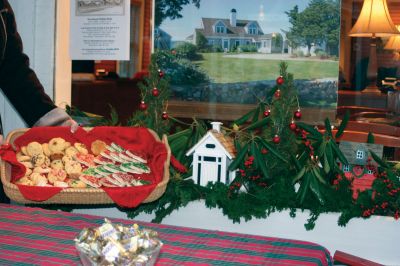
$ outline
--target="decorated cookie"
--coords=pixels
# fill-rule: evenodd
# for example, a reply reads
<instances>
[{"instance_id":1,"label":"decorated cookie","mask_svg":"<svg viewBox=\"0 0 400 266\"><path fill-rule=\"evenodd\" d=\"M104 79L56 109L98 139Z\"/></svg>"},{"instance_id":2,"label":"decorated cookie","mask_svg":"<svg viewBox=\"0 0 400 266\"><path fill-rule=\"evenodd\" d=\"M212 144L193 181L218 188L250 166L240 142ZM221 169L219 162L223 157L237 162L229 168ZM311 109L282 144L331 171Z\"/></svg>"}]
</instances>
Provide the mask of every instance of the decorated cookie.
<instances>
[{"instance_id":1,"label":"decorated cookie","mask_svg":"<svg viewBox=\"0 0 400 266\"><path fill-rule=\"evenodd\" d=\"M90 186L94 188L100 188L101 186L100 179L98 179L95 177L88 175L80 175L79 178L79 180Z\"/></svg>"},{"instance_id":2,"label":"decorated cookie","mask_svg":"<svg viewBox=\"0 0 400 266\"><path fill-rule=\"evenodd\" d=\"M67 179L67 174L64 170L60 169L52 169L48 175L48 179L50 183L55 183L55 181L65 181L66 177Z\"/></svg>"}]
</instances>

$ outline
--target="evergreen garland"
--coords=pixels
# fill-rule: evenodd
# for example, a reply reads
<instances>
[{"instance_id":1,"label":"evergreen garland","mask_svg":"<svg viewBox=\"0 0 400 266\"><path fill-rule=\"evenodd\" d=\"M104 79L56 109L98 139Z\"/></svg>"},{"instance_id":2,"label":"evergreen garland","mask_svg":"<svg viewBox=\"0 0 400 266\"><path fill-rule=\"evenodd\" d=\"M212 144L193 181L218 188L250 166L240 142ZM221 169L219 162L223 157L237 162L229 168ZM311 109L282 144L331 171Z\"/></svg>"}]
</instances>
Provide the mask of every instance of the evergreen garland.
<instances>
[{"instance_id":1,"label":"evergreen garland","mask_svg":"<svg viewBox=\"0 0 400 266\"><path fill-rule=\"evenodd\" d=\"M230 170L239 169L236 177L230 184L212 183L203 188L186 177L191 177L191 171L184 173L171 167L171 178L163 196L155 202L143 204L134 209L120 209L127 213L129 218L133 218L142 212L155 214L154 222L160 222L175 210L185 206L190 202L203 199L208 208L221 208L223 213L234 222L246 221L255 218L265 218L274 211L289 209L291 218L296 215L296 209L309 210L311 214L305 226L307 230L314 228L317 219L322 212L340 212L339 225L344 226L352 217L362 217L367 218L373 214L388 215L398 218L400 214L400 164L394 166L374 156L374 160L380 165L376 179L371 190L361 192L356 200L352 199L351 180L347 179L339 168L337 162L348 163L335 142L344 132L349 116L345 116L338 128L337 133L333 135L330 121L326 118L324 131L297 120L302 116L292 75L287 72L287 63L281 63L279 76L275 87L258 100L256 107L240 118L234 121L231 127L223 127L225 134L233 138L237 153L236 157L230 166ZM172 124L176 132L167 137L173 155L189 169L193 158L185 156L186 152L199 141L202 136L206 134L208 127L205 121L194 118L190 124L169 116L165 117L161 116L167 112L169 93L168 80L153 57L149 74L140 85L142 99L145 105L141 106L141 110L134 113L128 124L130 126L145 126L156 131L159 136L170 133ZM97 124L118 125L118 116L114 110L110 119L95 120ZM70 108L71 114L86 115L78 110ZM371 134L368 139L373 142Z\"/></svg>"}]
</instances>

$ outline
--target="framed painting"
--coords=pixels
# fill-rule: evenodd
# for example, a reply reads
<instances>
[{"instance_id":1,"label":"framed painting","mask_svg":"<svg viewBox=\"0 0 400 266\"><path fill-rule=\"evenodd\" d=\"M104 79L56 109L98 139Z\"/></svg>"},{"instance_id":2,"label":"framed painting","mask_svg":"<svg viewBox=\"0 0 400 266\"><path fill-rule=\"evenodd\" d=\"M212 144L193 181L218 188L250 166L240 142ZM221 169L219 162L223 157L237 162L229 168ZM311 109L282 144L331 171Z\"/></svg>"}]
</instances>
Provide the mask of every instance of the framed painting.
<instances>
[{"instance_id":1,"label":"framed painting","mask_svg":"<svg viewBox=\"0 0 400 266\"><path fill-rule=\"evenodd\" d=\"M153 50L159 64L168 75L171 81L172 98L169 103L169 112L178 117L189 117L193 116L207 119L234 120L248 111L275 85L275 81L279 74L279 65L282 60L288 63L288 72L293 74L304 119L308 122L319 122L327 117L334 121L336 111L339 68L340 0L296 0L280 1L266 0L262 1L254 0L197 0L174 9L175 15L168 15L168 8L172 8L172 1L156 0L155 6Z\"/></svg>"}]
</instances>

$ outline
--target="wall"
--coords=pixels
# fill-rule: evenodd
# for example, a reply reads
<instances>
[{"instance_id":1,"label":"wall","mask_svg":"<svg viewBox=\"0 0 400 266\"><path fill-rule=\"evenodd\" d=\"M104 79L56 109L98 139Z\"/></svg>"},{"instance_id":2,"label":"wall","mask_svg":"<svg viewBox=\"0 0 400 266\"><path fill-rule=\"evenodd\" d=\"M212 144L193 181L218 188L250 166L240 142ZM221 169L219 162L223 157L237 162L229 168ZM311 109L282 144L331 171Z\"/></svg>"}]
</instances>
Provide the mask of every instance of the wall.
<instances>
[{"instance_id":1,"label":"wall","mask_svg":"<svg viewBox=\"0 0 400 266\"><path fill-rule=\"evenodd\" d=\"M55 7L55 1L51 0L19 1L15 0L9 0L10 3L15 13L18 30L24 43L24 51L30 58L31 68L34 69L39 79L42 83L45 89L46 93L53 97L53 89L54 47ZM26 127L26 125L7 100L3 96L0 100L0 112L2 116L3 125L5 134L16 128Z\"/></svg>"}]
</instances>

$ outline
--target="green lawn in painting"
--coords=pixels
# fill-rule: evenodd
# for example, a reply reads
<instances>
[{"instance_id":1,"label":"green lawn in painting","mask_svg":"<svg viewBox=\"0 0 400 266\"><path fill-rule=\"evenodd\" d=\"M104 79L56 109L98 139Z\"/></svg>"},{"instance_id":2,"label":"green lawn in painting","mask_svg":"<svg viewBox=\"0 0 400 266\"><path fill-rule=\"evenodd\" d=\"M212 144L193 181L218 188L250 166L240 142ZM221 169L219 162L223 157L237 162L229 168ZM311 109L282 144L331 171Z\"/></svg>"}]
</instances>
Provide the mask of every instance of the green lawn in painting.
<instances>
[{"instance_id":1,"label":"green lawn in painting","mask_svg":"<svg viewBox=\"0 0 400 266\"><path fill-rule=\"evenodd\" d=\"M287 55L282 55L282 59L279 59L279 55L248 54L250 58L246 58L246 55L241 55L243 58L230 57L229 54L219 53L202 53L203 60L194 62L208 74L214 83L232 83L276 79L279 73L279 65L281 61L288 61L288 72L293 73L295 79L307 79L332 78L336 78L338 74L339 65L338 61L324 60L296 59L289 58Z\"/></svg>"}]
</instances>

